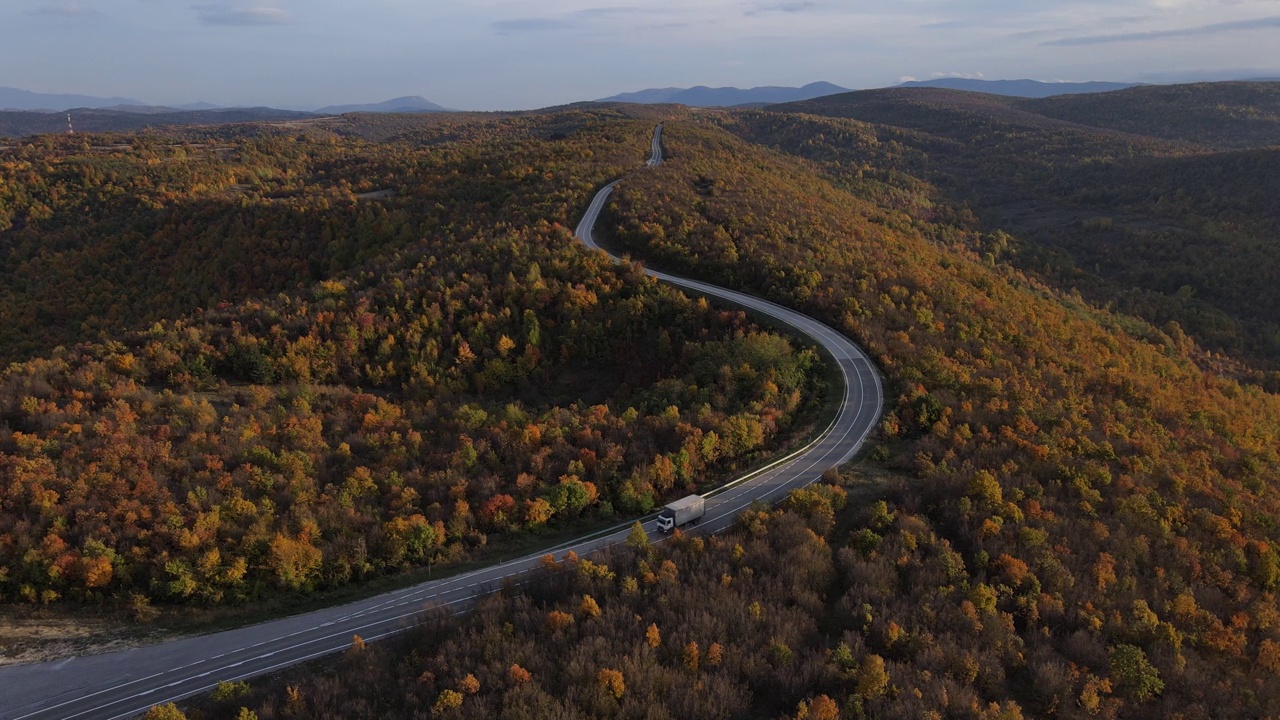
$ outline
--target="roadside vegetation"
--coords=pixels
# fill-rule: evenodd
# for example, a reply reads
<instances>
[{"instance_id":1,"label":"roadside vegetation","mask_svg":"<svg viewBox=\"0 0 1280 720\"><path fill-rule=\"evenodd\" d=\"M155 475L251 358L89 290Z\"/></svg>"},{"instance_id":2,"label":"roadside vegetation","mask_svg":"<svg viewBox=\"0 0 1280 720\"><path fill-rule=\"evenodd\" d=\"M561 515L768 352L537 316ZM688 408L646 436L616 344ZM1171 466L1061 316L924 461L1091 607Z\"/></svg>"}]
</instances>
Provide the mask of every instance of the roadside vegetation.
<instances>
[{"instance_id":1,"label":"roadside vegetation","mask_svg":"<svg viewBox=\"0 0 1280 720\"><path fill-rule=\"evenodd\" d=\"M1175 708L1188 717L1275 712L1279 632L1274 611L1280 586L1280 487L1280 397L1200 367L1203 353L1187 335L1088 305L1078 294L1058 291L983 252L982 234L911 213L929 198L896 206L843 189L814 173L812 165L745 142L710 123L667 123L668 163L620 185L611 214L616 245L663 268L763 295L826 320L867 348L891 380L882 447L873 454L913 480L890 500L888 511L918 516L962 558L967 585L992 587L995 607L1010 615L1019 640L1018 660L1004 671L1025 681L986 696L992 703L1013 699L1034 716L1075 714L1105 671L1122 645L1137 648L1165 682L1165 695L1126 692L1115 679L1099 697L1124 698L1127 716L1165 717ZM977 602L974 595L954 592L950 603ZM965 587L939 575L937 589Z\"/></svg>"},{"instance_id":2,"label":"roadside vegetation","mask_svg":"<svg viewBox=\"0 0 1280 720\"><path fill-rule=\"evenodd\" d=\"M664 166L628 176L602 220L601 239L656 266L766 297L824 320L865 347L887 377L888 408L868 461L771 509L754 509L724 538L685 538L604 558L559 558L542 581L483 600L480 613L433 618L401 641L352 647L342 658L248 687L229 686L188 714L208 718L379 717L1204 718L1280 716L1280 400L1271 342L1274 252L1266 190L1273 150L1205 148L1188 130L1118 134L1100 118L1092 129L1005 99L892 92L841 97L762 111L706 111L667 119ZM10 367L3 456L26 480L7 491L0 539L12 539L5 597L24 603L23 583L92 599L83 580L102 554L68 542L75 572L62 574L56 539L84 526L99 534L142 522L148 532L116 545L152 553L110 593L173 591L164 551L184 558L200 588L226 575L199 575L209 525L232 528L215 541L259 560L250 593L282 592L301 567L316 582L355 582L356 558L382 572L441 538L471 553L502 526L528 528L541 500L560 518L644 509L644 500L750 458L794 429L813 390L814 356L729 314L645 282L635 266L613 267L575 247L565 228L601 180L642 160L652 126L605 112L441 125L369 129L412 145L478 153L469 177L503 167L531 168L466 200L496 222L528 190L533 216L426 235L428 252L387 248L369 270L319 277L282 297L243 299ZM94 474L153 446L188 464L148 476L169 494L157 509L75 504L104 488L126 499L139 489ZM1102 240L1120 237L1136 260L1110 263ZM508 131L520 139L493 158L483 153ZM1036 224L1040 213L1070 221L1055 229ZM62 419L78 407L98 408L91 419ZM859 478L891 476L868 491ZM29 494L48 477L54 493ZM91 444L123 432L126 443ZM452 136L473 127L475 144Z\"/></svg>"},{"instance_id":3,"label":"roadside vegetation","mask_svg":"<svg viewBox=\"0 0 1280 720\"><path fill-rule=\"evenodd\" d=\"M338 587L418 566L456 564L483 557L491 537L508 538L645 514L664 498L696 489L784 445L821 404L822 368L817 354L732 313L658 285L638 270L583 252L567 230L601 177L642 158L649 124L576 114L464 126L470 137L439 143L410 142L369 149L374 158L355 162L361 148L270 134L231 142L278 149L253 156L282 178L271 187L213 203L172 198L150 209L136 191L154 169L149 150L121 150L135 204L112 205L96 194L116 195L112 181L67 170L89 161L74 153L48 158L60 170L23 185L28 198L76 196L38 222L27 205L9 249L15 277L51 258L47 245L61 241L76 264L46 263L35 277L87 286L79 297L114 329L111 339L59 347L0 372L0 600L21 605L76 603L126 608L141 619L165 605L219 606ZM279 271L280 287L305 283L301 289L180 313L188 299L142 281L154 274L175 287L194 274L232 298L270 287L278 247L295 247L299 272ZM388 165L406 169L397 198L370 203L355 200L337 178L371 174L380 186ZM125 252L111 226L151 226L156 219L205 232L176 233L178 256L167 256L166 232L133 239L156 254ZM88 288L120 285L158 313L175 316L142 324ZM282 193L315 224L296 223L272 210ZM206 156L201 164L232 175L249 161ZM98 273L74 270L103 252L119 260ZM71 221L83 201L102 239ZM22 297L27 307L41 309L39 294ZM209 211L222 224L198 222ZM236 268L228 279L216 263Z\"/></svg>"},{"instance_id":4,"label":"roadside vegetation","mask_svg":"<svg viewBox=\"0 0 1280 720\"><path fill-rule=\"evenodd\" d=\"M1078 291L1088 302L1141 318L1171 334L1184 332L1207 350L1229 356L1201 359L1203 364L1274 391L1280 390L1280 298L1275 281L1280 265L1275 239L1280 230L1277 144L1280 140L1280 83L1219 83L1198 85L1135 88L1121 92L1027 100L940 90L886 90L837 96L763 110L724 115L722 125L739 136L814 161L825 174L854 193L922 220L920 230L944 239L966 238L977 253L1012 266L1065 292Z\"/></svg>"}]
</instances>

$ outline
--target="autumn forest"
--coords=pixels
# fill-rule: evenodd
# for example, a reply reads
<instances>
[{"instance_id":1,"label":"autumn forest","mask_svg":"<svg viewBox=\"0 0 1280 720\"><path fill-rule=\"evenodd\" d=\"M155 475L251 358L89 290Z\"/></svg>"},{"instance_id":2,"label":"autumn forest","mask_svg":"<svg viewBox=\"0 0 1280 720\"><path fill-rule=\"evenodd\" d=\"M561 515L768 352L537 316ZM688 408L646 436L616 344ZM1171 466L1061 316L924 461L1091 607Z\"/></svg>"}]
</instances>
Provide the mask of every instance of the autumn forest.
<instances>
[{"instance_id":1,"label":"autumn forest","mask_svg":"<svg viewBox=\"0 0 1280 720\"><path fill-rule=\"evenodd\" d=\"M256 681L233 683L154 718L541 717L698 718L1197 718L1280 717L1280 362L1274 89L1258 86L1188 86L1177 122L1132 110L1161 100L1144 88L1062 101L1017 101L951 91L874 91L751 110L600 106L508 115L383 116L26 139L0 152L0 504L0 602L15 618L91 613L144 629L202 612L248 613L267 604L462 567L644 516L671 498L708 489L801 443L829 418L834 379L819 350L748 315L647 279L640 263L759 295L822 320L865 348L885 377L885 417L863 456L775 506L755 506L725 535L682 534L659 545L638 536L607 556L548 556L537 581L483 598L470 615L431 612L414 631ZM597 228L600 241L635 261L618 265L581 247L570 233L597 187L625 174ZM664 122L665 165L640 172L656 122Z\"/></svg>"}]
</instances>

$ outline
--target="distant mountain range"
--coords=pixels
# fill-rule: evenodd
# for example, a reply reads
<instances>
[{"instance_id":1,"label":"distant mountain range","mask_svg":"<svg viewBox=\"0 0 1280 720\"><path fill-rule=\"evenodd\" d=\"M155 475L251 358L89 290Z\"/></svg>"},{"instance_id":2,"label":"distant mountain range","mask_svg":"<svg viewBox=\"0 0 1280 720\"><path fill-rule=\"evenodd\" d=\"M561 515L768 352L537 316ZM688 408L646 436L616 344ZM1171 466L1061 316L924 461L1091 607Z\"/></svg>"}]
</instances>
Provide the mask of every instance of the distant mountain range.
<instances>
[{"instance_id":1,"label":"distant mountain range","mask_svg":"<svg viewBox=\"0 0 1280 720\"><path fill-rule=\"evenodd\" d=\"M825 82L815 82L799 88L770 86L747 89L732 87L712 88L708 87L648 89L636 92L625 93L602 99L596 102L622 102L642 104L679 104L695 107L728 107L753 104L770 104L806 100L850 91L846 88Z\"/></svg>"},{"instance_id":2,"label":"distant mountain range","mask_svg":"<svg viewBox=\"0 0 1280 720\"><path fill-rule=\"evenodd\" d=\"M420 96L406 96L374 104L337 105L320 108L314 112L321 114L340 114L360 112L371 113L406 113L429 112L449 112L446 108L431 102Z\"/></svg>"},{"instance_id":3,"label":"distant mountain range","mask_svg":"<svg viewBox=\"0 0 1280 720\"><path fill-rule=\"evenodd\" d=\"M63 111L70 108L100 108L120 106L143 106L142 102L128 98L117 97L105 98L71 94L51 94L39 93L8 87L0 87L0 110L31 111L35 110L54 111Z\"/></svg>"},{"instance_id":4,"label":"distant mountain range","mask_svg":"<svg viewBox=\"0 0 1280 720\"><path fill-rule=\"evenodd\" d=\"M40 93L7 87L0 87L0 111L63 112L76 109L106 109L116 111L156 115L187 111L207 111L228 109L255 110L260 108L229 108L206 102L199 102L167 106L149 104L135 99L120 97L100 97L72 94L56 94ZM296 111L330 115L356 112L387 113L444 112L449 110L420 96L405 96L379 103L334 105L312 110L300 107Z\"/></svg>"},{"instance_id":5,"label":"distant mountain range","mask_svg":"<svg viewBox=\"0 0 1280 720\"><path fill-rule=\"evenodd\" d=\"M622 94L603 99L597 102L623 102L643 104L679 104L696 107L728 107L748 105L762 105L795 102L848 92L851 90L830 83L818 82L801 87L713 88L702 86L691 88L657 88ZM941 78L932 80L907 82L897 87L931 87L1027 98L1042 98L1056 95L1107 92L1131 88L1134 84L1107 82L1044 82L1032 80L975 80L960 78Z\"/></svg>"},{"instance_id":6,"label":"distant mountain range","mask_svg":"<svg viewBox=\"0 0 1280 720\"><path fill-rule=\"evenodd\" d=\"M151 127L197 125L214 125L230 123L291 121L347 113L408 113L449 112L442 107L419 97L403 97L376 104L331 106L314 111L295 111L264 107L242 108L223 108L207 103L197 103L172 107L146 105L117 98L108 99L79 96L45 96L41 109L13 111L0 109L0 138L64 132L66 128L66 114L71 114L76 132L130 131ZM76 101L69 109L48 99L55 98L71 98ZM96 101L96 108L86 104L86 100Z\"/></svg>"},{"instance_id":7,"label":"distant mountain range","mask_svg":"<svg viewBox=\"0 0 1280 720\"><path fill-rule=\"evenodd\" d=\"M896 87L930 87L1026 98L1042 98L1060 95L1109 92L1131 88L1137 86L1133 84L1106 82L1044 82L1026 79L1020 80L982 80L959 78L941 78L927 81L914 81L903 83Z\"/></svg>"}]
</instances>

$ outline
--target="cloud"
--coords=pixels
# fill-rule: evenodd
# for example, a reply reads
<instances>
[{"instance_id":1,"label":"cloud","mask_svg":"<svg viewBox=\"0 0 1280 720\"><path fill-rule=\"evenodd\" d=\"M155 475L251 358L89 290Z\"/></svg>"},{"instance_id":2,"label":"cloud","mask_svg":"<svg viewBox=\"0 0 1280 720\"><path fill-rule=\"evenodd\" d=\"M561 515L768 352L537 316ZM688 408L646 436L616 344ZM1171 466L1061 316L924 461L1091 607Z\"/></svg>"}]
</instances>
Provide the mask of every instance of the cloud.
<instances>
[{"instance_id":1,"label":"cloud","mask_svg":"<svg viewBox=\"0 0 1280 720\"><path fill-rule=\"evenodd\" d=\"M642 13L646 11L643 8L635 6L624 6L622 7L602 7L588 8L577 11L575 15L585 18L604 17Z\"/></svg>"},{"instance_id":2,"label":"cloud","mask_svg":"<svg viewBox=\"0 0 1280 720\"><path fill-rule=\"evenodd\" d=\"M202 4L191 6L197 11L200 22L208 25L244 27L249 26L263 26L288 24L292 19L284 9L268 5L252 5Z\"/></svg>"},{"instance_id":3,"label":"cloud","mask_svg":"<svg viewBox=\"0 0 1280 720\"><path fill-rule=\"evenodd\" d=\"M755 10L746 13L750 16L755 16L768 13L781 13L794 14L807 12L821 8L820 3L808 1L797 1L793 2L785 2L758 6Z\"/></svg>"},{"instance_id":4,"label":"cloud","mask_svg":"<svg viewBox=\"0 0 1280 720\"><path fill-rule=\"evenodd\" d=\"M746 18L757 18L768 15L783 14L796 15L822 11L824 7L823 3L802 0L777 3L757 4L754 8L743 13Z\"/></svg>"},{"instance_id":5,"label":"cloud","mask_svg":"<svg viewBox=\"0 0 1280 720\"><path fill-rule=\"evenodd\" d=\"M641 7L629 6L595 7L583 9L559 16L515 18L490 22L490 28L498 35L511 35L530 32L543 32L575 29L609 20L614 18L641 15L650 12ZM643 28L653 28L655 25L644 25Z\"/></svg>"},{"instance_id":6,"label":"cloud","mask_svg":"<svg viewBox=\"0 0 1280 720\"><path fill-rule=\"evenodd\" d=\"M498 34L507 35L530 32L552 31L570 29L576 26L574 22L560 18L518 18L506 20L500 20L491 23L490 27Z\"/></svg>"},{"instance_id":7,"label":"cloud","mask_svg":"<svg viewBox=\"0 0 1280 720\"><path fill-rule=\"evenodd\" d=\"M71 17L80 16L86 14L85 8L78 2L74 0L42 6L27 11L27 15L42 16L52 16Z\"/></svg>"},{"instance_id":8,"label":"cloud","mask_svg":"<svg viewBox=\"0 0 1280 720\"><path fill-rule=\"evenodd\" d=\"M1280 28L1280 16L1218 23L1186 28L1117 34L1070 37L1041 43L1046 46L1082 46L1179 38L1200 37L1240 31Z\"/></svg>"},{"instance_id":9,"label":"cloud","mask_svg":"<svg viewBox=\"0 0 1280 720\"><path fill-rule=\"evenodd\" d=\"M1060 35L1064 32L1080 31L1078 28L1060 28L1030 30L1012 33L1005 36L1006 39L1015 41L1030 40L1034 40L1045 37Z\"/></svg>"}]
</instances>

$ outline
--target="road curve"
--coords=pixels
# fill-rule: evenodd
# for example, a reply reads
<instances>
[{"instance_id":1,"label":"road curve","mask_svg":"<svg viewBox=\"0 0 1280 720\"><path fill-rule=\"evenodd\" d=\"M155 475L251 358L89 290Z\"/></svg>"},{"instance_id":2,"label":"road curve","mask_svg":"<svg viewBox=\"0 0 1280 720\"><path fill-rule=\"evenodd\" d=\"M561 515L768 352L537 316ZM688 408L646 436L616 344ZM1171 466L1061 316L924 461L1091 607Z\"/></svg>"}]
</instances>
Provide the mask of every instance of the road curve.
<instances>
[{"instance_id":1,"label":"road curve","mask_svg":"<svg viewBox=\"0 0 1280 720\"><path fill-rule=\"evenodd\" d=\"M153 705L179 700L212 689L220 682L252 677L349 648L353 634L372 641L406 630L426 605L462 609L481 593L490 592L539 569L544 551L459 576L425 583L353 603L232 630L123 651L0 669L0 720L113 720L138 715ZM645 270L660 281L768 315L820 344L837 364L844 380L844 398L836 418L812 443L786 457L734 481L709 495L703 531L718 532L728 528L737 514L755 500L775 501L788 491L814 482L825 470L851 460L879 420L883 395L878 373L866 355L842 334L811 318L768 301L698 281ZM581 556L624 541L630 525L623 526L551 549L560 555L572 550ZM597 250L591 231L617 182L598 192L576 232L586 246ZM650 168L662 164L662 126L653 135ZM654 519L644 522L645 530L657 536Z\"/></svg>"}]
</instances>

